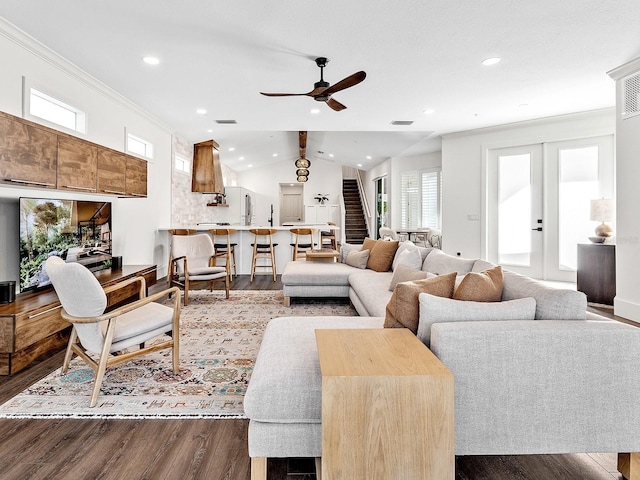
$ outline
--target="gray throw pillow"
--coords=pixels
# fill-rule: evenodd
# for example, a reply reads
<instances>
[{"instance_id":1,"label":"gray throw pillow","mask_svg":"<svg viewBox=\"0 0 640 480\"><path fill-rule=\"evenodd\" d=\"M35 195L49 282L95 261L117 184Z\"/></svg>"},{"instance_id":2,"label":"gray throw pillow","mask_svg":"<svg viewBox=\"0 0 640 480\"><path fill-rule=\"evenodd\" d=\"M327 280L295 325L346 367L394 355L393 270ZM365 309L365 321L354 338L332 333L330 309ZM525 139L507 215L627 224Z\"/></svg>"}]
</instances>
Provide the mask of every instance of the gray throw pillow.
<instances>
[{"instance_id":1,"label":"gray throw pillow","mask_svg":"<svg viewBox=\"0 0 640 480\"><path fill-rule=\"evenodd\" d=\"M353 244L345 243L341 245L340 250L340 262L342 263L346 263L346 258L349 252L352 251L361 251L362 249L362 245L360 244Z\"/></svg>"},{"instance_id":2,"label":"gray throw pillow","mask_svg":"<svg viewBox=\"0 0 640 480\"><path fill-rule=\"evenodd\" d=\"M419 296L419 320L417 334L418 338L429 348L430 344L431 326L435 323L471 321L529 320L535 320L536 304L536 299L528 297L515 300L498 302L481 302L457 300L435 296L422 292Z\"/></svg>"},{"instance_id":3,"label":"gray throw pillow","mask_svg":"<svg viewBox=\"0 0 640 480\"><path fill-rule=\"evenodd\" d=\"M365 250L359 251L351 250L347 255L345 263L350 266L361 269L365 269L367 267L367 263L369 258L370 250Z\"/></svg>"}]
</instances>

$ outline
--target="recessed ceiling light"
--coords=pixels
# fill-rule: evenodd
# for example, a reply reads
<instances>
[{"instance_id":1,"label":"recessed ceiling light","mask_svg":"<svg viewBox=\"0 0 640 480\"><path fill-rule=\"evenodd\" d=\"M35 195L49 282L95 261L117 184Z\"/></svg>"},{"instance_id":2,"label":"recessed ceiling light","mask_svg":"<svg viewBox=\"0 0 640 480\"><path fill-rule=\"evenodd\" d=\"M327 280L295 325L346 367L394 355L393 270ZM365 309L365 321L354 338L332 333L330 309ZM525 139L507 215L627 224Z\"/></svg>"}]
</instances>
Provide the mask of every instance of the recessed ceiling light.
<instances>
[{"instance_id":1,"label":"recessed ceiling light","mask_svg":"<svg viewBox=\"0 0 640 480\"><path fill-rule=\"evenodd\" d=\"M238 160L242 161L246 158L243 156L242 156L238 158L240 159Z\"/></svg>"},{"instance_id":2,"label":"recessed ceiling light","mask_svg":"<svg viewBox=\"0 0 640 480\"><path fill-rule=\"evenodd\" d=\"M497 57L491 57L489 58L483 59L481 63L486 66L489 66L494 65L500 62L501 60L501 58Z\"/></svg>"},{"instance_id":3,"label":"recessed ceiling light","mask_svg":"<svg viewBox=\"0 0 640 480\"><path fill-rule=\"evenodd\" d=\"M235 148L234 147L231 147L227 150L231 152L235 151Z\"/></svg>"},{"instance_id":4,"label":"recessed ceiling light","mask_svg":"<svg viewBox=\"0 0 640 480\"><path fill-rule=\"evenodd\" d=\"M142 58L143 62L149 65L157 65L161 62L160 61L157 57L151 56L146 56Z\"/></svg>"},{"instance_id":5,"label":"recessed ceiling light","mask_svg":"<svg viewBox=\"0 0 640 480\"><path fill-rule=\"evenodd\" d=\"M372 158L372 157L368 155L367 154L366 159L371 160Z\"/></svg>"},{"instance_id":6,"label":"recessed ceiling light","mask_svg":"<svg viewBox=\"0 0 640 480\"><path fill-rule=\"evenodd\" d=\"M278 156L278 153L274 153L273 152L272 157L274 157L274 158Z\"/></svg>"},{"instance_id":7,"label":"recessed ceiling light","mask_svg":"<svg viewBox=\"0 0 640 480\"><path fill-rule=\"evenodd\" d=\"M208 133L212 133L214 131L212 129L208 129L207 131Z\"/></svg>"},{"instance_id":8,"label":"recessed ceiling light","mask_svg":"<svg viewBox=\"0 0 640 480\"><path fill-rule=\"evenodd\" d=\"M205 115L207 114L207 110L203 108L198 108L196 111L196 113L201 115Z\"/></svg>"},{"instance_id":9,"label":"recessed ceiling light","mask_svg":"<svg viewBox=\"0 0 640 480\"><path fill-rule=\"evenodd\" d=\"M362 164L358 163L360 164L357 164L357 167L362 167Z\"/></svg>"},{"instance_id":10,"label":"recessed ceiling light","mask_svg":"<svg viewBox=\"0 0 640 480\"><path fill-rule=\"evenodd\" d=\"M423 114L427 115L431 114L435 112L435 110L431 108L430 108L423 110Z\"/></svg>"},{"instance_id":11,"label":"recessed ceiling light","mask_svg":"<svg viewBox=\"0 0 640 480\"><path fill-rule=\"evenodd\" d=\"M311 109L310 112L312 114L318 114L320 113L320 109L314 108L315 109Z\"/></svg>"},{"instance_id":12,"label":"recessed ceiling light","mask_svg":"<svg viewBox=\"0 0 640 480\"><path fill-rule=\"evenodd\" d=\"M248 164L247 167L250 168L254 165L251 164Z\"/></svg>"},{"instance_id":13,"label":"recessed ceiling light","mask_svg":"<svg viewBox=\"0 0 640 480\"><path fill-rule=\"evenodd\" d=\"M333 158L334 156L335 155L331 153L330 152L329 157Z\"/></svg>"}]
</instances>

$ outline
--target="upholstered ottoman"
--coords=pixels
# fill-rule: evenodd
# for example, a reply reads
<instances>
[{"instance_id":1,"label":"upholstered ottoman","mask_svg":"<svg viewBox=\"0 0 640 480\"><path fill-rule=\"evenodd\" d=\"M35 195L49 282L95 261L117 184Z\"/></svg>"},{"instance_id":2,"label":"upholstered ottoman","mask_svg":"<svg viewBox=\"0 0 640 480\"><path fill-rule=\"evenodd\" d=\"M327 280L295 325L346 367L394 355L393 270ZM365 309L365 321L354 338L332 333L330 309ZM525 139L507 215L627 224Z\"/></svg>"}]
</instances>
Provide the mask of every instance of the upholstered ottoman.
<instances>
[{"instance_id":1,"label":"upholstered ottoman","mask_svg":"<svg viewBox=\"0 0 640 480\"><path fill-rule=\"evenodd\" d=\"M249 454L251 458L252 480L266 480L266 458L271 457L321 457L321 376L315 337L315 329L358 328L382 328L384 318L374 317L282 317L271 320L267 326L244 400L245 415L250 419L248 437Z\"/></svg>"},{"instance_id":2,"label":"upholstered ottoman","mask_svg":"<svg viewBox=\"0 0 640 480\"><path fill-rule=\"evenodd\" d=\"M286 262L281 278L283 286L285 305L289 306L291 297L349 297L349 275L361 270L343 263L314 262L303 260Z\"/></svg>"}]
</instances>

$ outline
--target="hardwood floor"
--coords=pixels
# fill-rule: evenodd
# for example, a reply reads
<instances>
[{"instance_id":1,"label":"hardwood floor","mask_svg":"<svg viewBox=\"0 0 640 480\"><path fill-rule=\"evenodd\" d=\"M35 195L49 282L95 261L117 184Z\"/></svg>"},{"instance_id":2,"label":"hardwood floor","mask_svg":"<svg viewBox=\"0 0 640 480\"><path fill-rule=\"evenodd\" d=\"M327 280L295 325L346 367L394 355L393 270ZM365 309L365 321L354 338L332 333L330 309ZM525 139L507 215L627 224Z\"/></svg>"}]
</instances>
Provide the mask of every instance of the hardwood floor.
<instances>
[{"instance_id":1,"label":"hardwood floor","mask_svg":"<svg viewBox=\"0 0 640 480\"><path fill-rule=\"evenodd\" d=\"M249 480L249 463L247 448L247 420L175 419L149 420L22 419L17 420L1 419L0 424L0 480L63 479L138 479ZM579 480L610 480L623 478L616 470L616 454L572 454L568 455L477 456L456 458L456 480L462 480ZM0 377L0 404L62 365L63 351L46 360L35 364L11 377ZM269 480L315 480L313 459L270 459L268 463ZM260 275L251 283L248 276L239 276L232 284L232 289L282 289L280 277L276 283L267 275ZM153 288L159 290L166 284L161 281Z\"/></svg>"}]
</instances>

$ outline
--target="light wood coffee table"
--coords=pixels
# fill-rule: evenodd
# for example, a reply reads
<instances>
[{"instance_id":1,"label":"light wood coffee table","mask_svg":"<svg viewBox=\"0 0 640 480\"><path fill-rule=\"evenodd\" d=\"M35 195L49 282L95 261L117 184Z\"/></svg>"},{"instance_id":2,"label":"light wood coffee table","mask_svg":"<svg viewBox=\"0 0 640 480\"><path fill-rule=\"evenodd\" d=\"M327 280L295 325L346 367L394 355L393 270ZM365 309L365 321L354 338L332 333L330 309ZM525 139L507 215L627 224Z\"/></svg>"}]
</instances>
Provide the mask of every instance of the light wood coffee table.
<instances>
[{"instance_id":1,"label":"light wood coffee table","mask_svg":"<svg viewBox=\"0 0 640 480\"><path fill-rule=\"evenodd\" d=\"M306 251L306 257L307 261L326 262L333 263L340 254L339 251L331 249L323 249L319 250L312 250Z\"/></svg>"},{"instance_id":2,"label":"light wood coffee table","mask_svg":"<svg viewBox=\"0 0 640 480\"><path fill-rule=\"evenodd\" d=\"M332 330L315 330L322 377L322 480L454 479L454 408L453 375L421 341L407 329L336 329Z\"/></svg>"}]
</instances>

